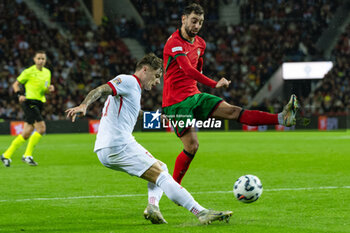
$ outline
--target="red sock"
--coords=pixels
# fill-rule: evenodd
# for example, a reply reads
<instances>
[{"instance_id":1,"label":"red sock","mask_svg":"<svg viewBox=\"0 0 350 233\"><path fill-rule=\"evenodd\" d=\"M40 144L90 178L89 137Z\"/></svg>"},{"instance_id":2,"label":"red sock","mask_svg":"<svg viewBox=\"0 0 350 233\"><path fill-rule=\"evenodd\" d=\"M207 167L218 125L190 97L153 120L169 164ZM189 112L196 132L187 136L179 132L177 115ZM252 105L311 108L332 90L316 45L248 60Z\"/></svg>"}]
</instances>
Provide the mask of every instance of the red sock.
<instances>
[{"instance_id":1,"label":"red sock","mask_svg":"<svg viewBox=\"0 0 350 233\"><path fill-rule=\"evenodd\" d=\"M182 179L187 171L192 160L194 156L194 155L191 154L184 150L178 155L178 156L176 160L173 175L174 180L178 183L181 184Z\"/></svg>"},{"instance_id":2,"label":"red sock","mask_svg":"<svg viewBox=\"0 0 350 233\"><path fill-rule=\"evenodd\" d=\"M262 125L277 125L279 124L278 119L278 114L272 114L265 112L254 110L242 110L241 114L238 120L239 122L244 124L253 126Z\"/></svg>"}]
</instances>

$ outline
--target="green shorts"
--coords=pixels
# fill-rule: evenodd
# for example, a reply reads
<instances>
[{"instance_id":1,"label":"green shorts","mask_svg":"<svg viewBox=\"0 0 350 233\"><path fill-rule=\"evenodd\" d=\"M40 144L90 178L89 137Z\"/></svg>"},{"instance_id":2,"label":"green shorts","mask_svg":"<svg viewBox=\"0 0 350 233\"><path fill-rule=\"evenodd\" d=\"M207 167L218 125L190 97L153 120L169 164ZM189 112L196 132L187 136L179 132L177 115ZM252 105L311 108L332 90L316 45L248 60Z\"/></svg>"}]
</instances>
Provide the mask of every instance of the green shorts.
<instances>
[{"instance_id":1,"label":"green shorts","mask_svg":"<svg viewBox=\"0 0 350 233\"><path fill-rule=\"evenodd\" d=\"M172 123L176 134L178 137L182 137L185 133L190 127L186 127L186 122L190 121L194 119L196 120L200 120L204 121L211 117L211 116L216 109L223 100L222 98L209 94L205 93L196 94L188 97L183 101L170 106L164 107L163 112ZM180 124L181 120L184 124ZM177 125L173 124L177 122Z\"/></svg>"}]
</instances>

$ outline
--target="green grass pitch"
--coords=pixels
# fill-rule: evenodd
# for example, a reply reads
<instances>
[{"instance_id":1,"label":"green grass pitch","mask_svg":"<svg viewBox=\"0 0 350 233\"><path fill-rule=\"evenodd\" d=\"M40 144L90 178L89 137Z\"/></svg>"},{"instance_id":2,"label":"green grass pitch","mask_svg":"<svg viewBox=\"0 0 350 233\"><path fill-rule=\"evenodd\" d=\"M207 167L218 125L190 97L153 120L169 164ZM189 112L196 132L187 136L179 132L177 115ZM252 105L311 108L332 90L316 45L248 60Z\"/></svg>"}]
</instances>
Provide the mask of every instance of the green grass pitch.
<instances>
[{"instance_id":1,"label":"green grass pitch","mask_svg":"<svg viewBox=\"0 0 350 233\"><path fill-rule=\"evenodd\" d=\"M20 161L25 145L13 155L11 168L0 167L0 232L106 232L110 233L129 232L199 232L276 233L323 233L350 232L350 131L333 132L202 132L198 133L200 144L199 150L182 184L204 207L220 210L230 210L234 212L229 224L222 222L216 222L208 226L202 226L193 215L183 208L174 204L164 195L160 203L163 214L169 225L154 225L143 219L143 212L147 202L147 186L145 181L128 175L105 168L101 165L93 151L95 136L86 134L46 135L38 145L35 152L35 159L39 163L39 167L30 167ZM172 172L176 156L182 149L181 143L174 134L164 133L135 133L136 140L150 151L154 156L168 164L168 168ZM238 177L247 174L254 174L260 178L265 190L257 202L250 204L244 204L235 200L232 193L233 184ZM0 135L0 152L4 151L14 137Z\"/></svg>"}]
</instances>

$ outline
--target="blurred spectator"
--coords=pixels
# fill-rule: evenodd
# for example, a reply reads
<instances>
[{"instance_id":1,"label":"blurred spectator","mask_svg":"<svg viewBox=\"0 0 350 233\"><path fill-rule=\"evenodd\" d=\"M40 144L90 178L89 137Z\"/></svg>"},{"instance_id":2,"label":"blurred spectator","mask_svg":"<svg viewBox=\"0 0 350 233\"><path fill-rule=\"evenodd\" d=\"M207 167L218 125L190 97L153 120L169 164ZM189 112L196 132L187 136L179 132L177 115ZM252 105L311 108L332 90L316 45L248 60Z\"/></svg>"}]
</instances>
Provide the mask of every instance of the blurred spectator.
<instances>
[{"instance_id":1,"label":"blurred spectator","mask_svg":"<svg viewBox=\"0 0 350 233\"><path fill-rule=\"evenodd\" d=\"M334 64L333 68L325 77L321 82L321 85L306 99L304 108L306 114L349 114L350 112L350 23L344 32L341 36L332 52L332 59Z\"/></svg>"},{"instance_id":2,"label":"blurred spectator","mask_svg":"<svg viewBox=\"0 0 350 233\"><path fill-rule=\"evenodd\" d=\"M64 110L70 106L79 103L86 92L110 79L120 73L129 73L134 70L135 60L131 58L128 49L114 31L110 29L111 25L104 25L93 31L83 14L78 1L59 1L55 0L41 1L48 10L52 10L54 16L53 20L57 20L72 33L70 41L66 39L56 30L50 29L36 18L33 12L28 9L24 2L5 0L0 3L0 75L0 118L21 120L23 114L15 100L11 85L23 69L32 64L32 55L35 50L42 49L47 51L48 59L48 66L52 72L52 82L56 88L56 92L49 98L43 114L49 120L65 119ZM103 104L102 99L97 106L89 110L88 115L93 118L98 118Z\"/></svg>"}]
</instances>

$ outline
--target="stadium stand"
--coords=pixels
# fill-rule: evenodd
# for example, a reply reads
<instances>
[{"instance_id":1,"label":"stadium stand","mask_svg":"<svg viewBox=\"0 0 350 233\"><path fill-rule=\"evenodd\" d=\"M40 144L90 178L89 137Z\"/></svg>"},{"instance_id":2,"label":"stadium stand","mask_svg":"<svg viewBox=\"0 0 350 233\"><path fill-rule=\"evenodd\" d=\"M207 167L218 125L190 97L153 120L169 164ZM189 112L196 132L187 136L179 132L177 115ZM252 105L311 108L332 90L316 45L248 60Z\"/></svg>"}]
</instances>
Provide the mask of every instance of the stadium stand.
<instances>
[{"instance_id":1,"label":"stadium stand","mask_svg":"<svg viewBox=\"0 0 350 233\"><path fill-rule=\"evenodd\" d=\"M48 67L52 73L52 82L56 88L56 92L49 97L43 113L47 120L60 120L65 119L64 110L81 102L84 95L90 90L120 73L129 73L133 71L135 61L130 55L128 49L116 34L109 28L111 24L106 23L98 27L96 31L91 28L83 14L72 14L68 12L81 12L78 4L68 1L62 5L56 1L44 1L46 9L58 9L57 16L53 14L52 20L56 20L72 33L71 39L65 38L56 31L48 28L41 22L34 15L22 1L7 1L0 5L1 19L13 23L1 29L2 38L0 55L2 59L0 93L1 97L0 112L0 117L6 119L22 119L23 114L12 91L11 85L22 70L32 64L31 57L36 49L45 49L48 53ZM99 118L103 100L96 104L88 111L88 118ZM75 15L75 23L71 23L71 15Z\"/></svg>"},{"instance_id":2,"label":"stadium stand","mask_svg":"<svg viewBox=\"0 0 350 233\"><path fill-rule=\"evenodd\" d=\"M332 52L332 59L334 63L334 67L325 77L322 81L320 86L304 101L304 107L306 114L324 114L326 113L336 115L342 115L350 113L350 23L346 29L346 30L341 36Z\"/></svg>"}]
</instances>

